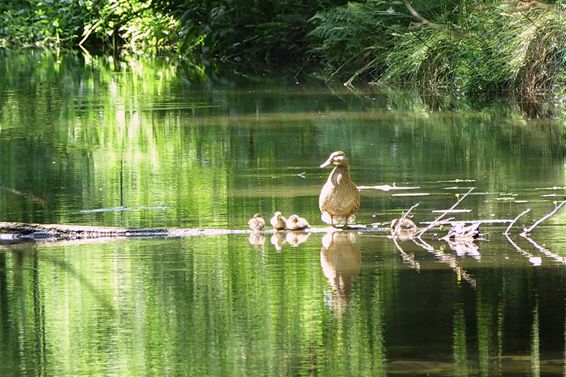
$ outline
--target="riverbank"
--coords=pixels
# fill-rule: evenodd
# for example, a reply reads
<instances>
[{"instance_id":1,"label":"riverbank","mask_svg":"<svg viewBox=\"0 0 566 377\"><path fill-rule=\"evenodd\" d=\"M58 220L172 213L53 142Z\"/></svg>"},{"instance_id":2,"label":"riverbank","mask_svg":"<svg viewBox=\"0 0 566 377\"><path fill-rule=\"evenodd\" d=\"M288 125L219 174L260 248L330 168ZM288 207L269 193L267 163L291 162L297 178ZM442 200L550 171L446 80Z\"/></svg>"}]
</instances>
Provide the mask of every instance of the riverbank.
<instances>
[{"instance_id":1,"label":"riverbank","mask_svg":"<svg viewBox=\"0 0 566 377\"><path fill-rule=\"evenodd\" d=\"M18 2L2 6L4 24L0 31L0 46L15 48L26 46L40 46L46 48L79 48L90 50L110 49L115 54L133 53L138 55L175 54L186 60L207 66L214 65L229 65L240 71L270 70L276 67L289 66L299 73L308 72L326 80L341 80L347 85L366 84L409 86L469 95L488 95L511 93L531 102L548 101L563 101L566 97L566 80L564 10L559 2L483 1L436 2L414 1L395 2L373 1L360 2L326 1L319 0L305 4L292 0L282 1L275 5L266 1L254 2L253 6L225 1L212 1L205 4L177 1L130 1L126 2L103 0L98 2L41 4Z\"/></svg>"}]
</instances>

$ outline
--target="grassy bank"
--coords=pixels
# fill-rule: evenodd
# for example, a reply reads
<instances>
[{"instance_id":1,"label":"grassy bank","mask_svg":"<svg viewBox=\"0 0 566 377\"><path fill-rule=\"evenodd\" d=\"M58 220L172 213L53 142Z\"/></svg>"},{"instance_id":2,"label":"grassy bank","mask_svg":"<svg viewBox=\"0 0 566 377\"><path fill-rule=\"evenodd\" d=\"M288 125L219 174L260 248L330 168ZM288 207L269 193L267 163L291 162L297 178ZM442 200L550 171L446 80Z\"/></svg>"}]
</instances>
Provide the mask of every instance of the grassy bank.
<instances>
[{"instance_id":1,"label":"grassy bank","mask_svg":"<svg viewBox=\"0 0 566 377\"><path fill-rule=\"evenodd\" d=\"M566 94L566 47L565 8L557 1L552 2L505 0L380 1L374 0L346 2L342 0L286 1L244 0L237 2L226 0L195 1L191 0L60 0L20 0L1 4L0 46L17 47L29 45L75 48L79 46L91 51L105 48L117 53L155 54L173 53L205 65L214 64L233 65L241 70L257 70L292 65L299 71L315 72L324 79L340 79L349 85L369 81L378 84L411 86L438 91L448 91L470 95L512 93L528 101L549 100L564 100Z\"/></svg>"}]
</instances>

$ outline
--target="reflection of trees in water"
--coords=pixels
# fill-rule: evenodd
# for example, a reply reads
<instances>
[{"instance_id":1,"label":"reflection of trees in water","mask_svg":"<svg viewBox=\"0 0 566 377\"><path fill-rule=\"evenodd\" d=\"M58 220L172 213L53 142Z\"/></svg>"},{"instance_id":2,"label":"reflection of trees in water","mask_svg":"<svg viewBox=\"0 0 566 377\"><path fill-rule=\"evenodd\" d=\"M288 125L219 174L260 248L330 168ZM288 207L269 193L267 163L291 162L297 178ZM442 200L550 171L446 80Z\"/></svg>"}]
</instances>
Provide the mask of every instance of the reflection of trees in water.
<instances>
[{"instance_id":1,"label":"reflection of trees in water","mask_svg":"<svg viewBox=\"0 0 566 377\"><path fill-rule=\"evenodd\" d=\"M356 236L354 232L344 231L333 231L325 234L322 239L322 246L320 258L322 270L325 276L328 280L332 290L332 297L330 300L331 305L337 313L342 313L346 308L351 295L352 285L354 280L360 272L362 261L360 248L355 244L356 240Z\"/></svg>"},{"instance_id":2,"label":"reflection of trees in water","mask_svg":"<svg viewBox=\"0 0 566 377\"><path fill-rule=\"evenodd\" d=\"M75 280L79 286L91 295L100 310L107 318L112 318L116 313L116 308L108 296L102 291L93 278L85 275L63 257L51 255L45 252L40 254L35 243L23 243L7 247L0 246L0 327L6 331L0 331L0 341L2 345L0 374L4 376L3 371L31 371L38 375L45 374L46 360L55 347L55 340L50 338L56 322L62 323L66 326L77 318L58 318L54 316L58 309L69 305L70 297L61 297L61 300L50 301L45 290L60 279L59 273L70 281ZM42 247L59 246L95 242L91 240L86 242L74 241L67 241L43 245ZM46 263L56 268L54 269L45 268Z\"/></svg>"}]
</instances>

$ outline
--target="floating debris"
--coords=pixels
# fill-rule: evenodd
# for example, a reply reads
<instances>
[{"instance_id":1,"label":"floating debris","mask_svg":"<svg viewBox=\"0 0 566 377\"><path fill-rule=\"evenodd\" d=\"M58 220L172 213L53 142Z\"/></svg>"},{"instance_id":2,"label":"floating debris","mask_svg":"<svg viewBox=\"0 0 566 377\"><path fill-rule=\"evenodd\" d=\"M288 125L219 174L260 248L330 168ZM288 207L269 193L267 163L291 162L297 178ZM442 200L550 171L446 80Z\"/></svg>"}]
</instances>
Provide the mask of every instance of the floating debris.
<instances>
[{"instance_id":1,"label":"floating debris","mask_svg":"<svg viewBox=\"0 0 566 377\"><path fill-rule=\"evenodd\" d=\"M452 226L447 235L443 239L463 240L464 241L472 240L478 238L480 235L479 229L480 223L478 222L474 222L467 226L465 222L455 222Z\"/></svg>"},{"instance_id":2,"label":"floating debris","mask_svg":"<svg viewBox=\"0 0 566 377\"><path fill-rule=\"evenodd\" d=\"M515 198L513 197L497 197L499 198L495 198L495 200L500 201L515 201Z\"/></svg>"},{"instance_id":3,"label":"floating debris","mask_svg":"<svg viewBox=\"0 0 566 377\"><path fill-rule=\"evenodd\" d=\"M405 197L422 196L428 196L432 194L428 193L400 193L398 194L393 194L390 196L401 197Z\"/></svg>"},{"instance_id":4,"label":"floating debris","mask_svg":"<svg viewBox=\"0 0 566 377\"><path fill-rule=\"evenodd\" d=\"M89 213L112 212L133 211L142 210L166 210L171 208L172 207L162 206L154 206L150 207L146 206L130 207L119 206L119 207L108 208L104 208L85 210L81 210L78 212L83 213Z\"/></svg>"},{"instance_id":5,"label":"floating debris","mask_svg":"<svg viewBox=\"0 0 566 377\"><path fill-rule=\"evenodd\" d=\"M441 188L444 190L468 190L472 187L466 186L453 186L449 187ZM482 195L491 194L488 192L476 192L472 194L475 195Z\"/></svg>"},{"instance_id":6,"label":"floating debris","mask_svg":"<svg viewBox=\"0 0 566 377\"><path fill-rule=\"evenodd\" d=\"M356 187L360 190L379 190L383 191L400 190L413 190L418 189L421 187L403 186L397 186L394 184L393 186L389 185L385 185L367 186L358 186Z\"/></svg>"},{"instance_id":7,"label":"floating debris","mask_svg":"<svg viewBox=\"0 0 566 377\"><path fill-rule=\"evenodd\" d=\"M451 210L433 210L430 212L435 213L469 213L473 211L469 209L453 209Z\"/></svg>"},{"instance_id":8,"label":"floating debris","mask_svg":"<svg viewBox=\"0 0 566 377\"><path fill-rule=\"evenodd\" d=\"M476 180L472 179L456 179L452 180L444 180L436 181L436 183L467 183L476 182Z\"/></svg>"},{"instance_id":9,"label":"floating debris","mask_svg":"<svg viewBox=\"0 0 566 377\"><path fill-rule=\"evenodd\" d=\"M528 203L530 201L526 200L515 200L515 203L520 204Z\"/></svg>"}]
</instances>

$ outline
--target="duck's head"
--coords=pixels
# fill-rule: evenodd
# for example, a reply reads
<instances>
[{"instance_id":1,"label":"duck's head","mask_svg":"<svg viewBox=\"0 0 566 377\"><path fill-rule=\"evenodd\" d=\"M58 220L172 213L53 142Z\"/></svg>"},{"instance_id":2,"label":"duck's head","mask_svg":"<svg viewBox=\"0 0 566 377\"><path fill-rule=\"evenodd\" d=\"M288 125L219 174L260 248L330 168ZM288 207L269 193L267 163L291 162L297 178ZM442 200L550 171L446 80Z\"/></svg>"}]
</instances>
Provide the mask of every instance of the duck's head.
<instances>
[{"instance_id":1,"label":"duck's head","mask_svg":"<svg viewBox=\"0 0 566 377\"><path fill-rule=\"evenodd\" d=\"M330 154L329 158L319 167L323 168L331 164L338 166L347 166L348 164L348 159L343 151L336 151Z\"/></svg>"},{"instance_id":2,"label":"duck's head","mask_svg":"<svg viewBox=\"0 0 566 377\"><path fill-rule=\"evenodd\" d=\"M282 212L278 211L277 211L275 212L274 213L274 217L279 218L282 216Z\"/></svg>"},{"instance_id":3,"label":"duck's head","mask_svg":"<svg viewBox=\"0 0 566 377\"><path fill-rule=\"evenodd\" d=\"M262 218L261 214L259 213L255 213L253 216L253 218Z\"/></svg>"},{"instance_id":4,"label":"duck's head","mask_svg":"<svg viewBox=\"0 0 566 377\"><path fill-rule=\"evenodd\" d=\"M288 218L288 222L289 221L293 223L297 223L299 219L298 220L298 215L294 214L292 215Z\"/></svg>"}]
</instances>

